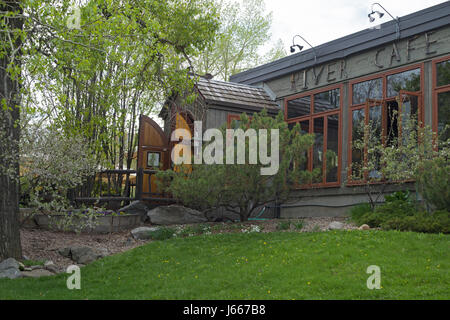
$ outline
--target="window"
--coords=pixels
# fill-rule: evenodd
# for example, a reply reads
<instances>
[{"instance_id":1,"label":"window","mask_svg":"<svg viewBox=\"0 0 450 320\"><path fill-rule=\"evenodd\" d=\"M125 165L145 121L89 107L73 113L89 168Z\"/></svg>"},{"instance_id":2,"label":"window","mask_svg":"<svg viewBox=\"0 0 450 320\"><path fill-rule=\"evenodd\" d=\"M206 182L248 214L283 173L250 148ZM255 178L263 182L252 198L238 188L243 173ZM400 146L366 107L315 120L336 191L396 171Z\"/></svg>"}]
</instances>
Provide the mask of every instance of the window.
<instances>
[{"instance_id":1,"label":"window","mask_svg":"<svg viewBox=\"0 0 450 320\"><path fill-rule=\"evenodd\" d=\"M418 122L423 122L422 99L421 93L423 78L423 64L391 71L368 78L354 81L350 83L350 120L348 160L352 167L348 171L348 179L350 183L364 180L368 178L373 179L381 178L379 171L380 166L379 155L370 152L371 161L375 166L368 172L362 172L362 168L368 163L368 145L381 142L386 146L392 146L393 142L401 139L403 131L406 136L407 124L407 119L415 118ZM364 126L368 126L373 134L369 138L365 133Z\"/></svg>"},{"instance_id":2,"label":"window","mask_svg":"<svg viewBox=\"0 0 450 320\"><path fill-rule=\"evenodd\" d=\"M286 119L291 130L298 122L302 133L315 133L315 138L314 145L305 156L307 162L302 165L302 169L317 172L312 181L307 186L335 186L339 185L340 179L340 163L341 125L342 85L338 85L329 88L317 90L287 98L285 102L286 114Z\"/></svg>"},{"instance_id":3,"label":"window","mask_svg":"<svg viewBox=\"0 0 450 320\"><path fill-rule=\"evenodd\" d=\"M450 137L450 56L449 56L433 61L433 129L438 135L439 141L447 141Z\"/></svg>"},{"instance_id":4,"label":"window","mask_svg":"<svg viewBox=\"0 0 450 320\"><path fill-rule=\"evenodd\" d=\"M147 167L154 168L159 168L160 164L160 153L158 152L147 152Z\"/></svg>"}]
</instances>

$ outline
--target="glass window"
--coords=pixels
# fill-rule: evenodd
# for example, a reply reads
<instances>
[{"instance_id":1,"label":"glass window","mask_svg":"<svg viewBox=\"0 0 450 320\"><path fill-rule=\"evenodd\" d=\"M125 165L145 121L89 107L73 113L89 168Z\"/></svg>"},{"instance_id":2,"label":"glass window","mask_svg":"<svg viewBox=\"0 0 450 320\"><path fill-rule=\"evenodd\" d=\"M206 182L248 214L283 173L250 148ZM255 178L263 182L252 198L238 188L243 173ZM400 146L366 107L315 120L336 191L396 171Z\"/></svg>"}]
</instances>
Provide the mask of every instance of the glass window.
<instances>
[{"instance_id":1,"label":"glass window","mask_svg":"<svg viewBox=\"0 0 450 320\"><path fill-rule=\"evenodd\" d=\"M326 169L327 171L326 182L338 182L338 148L339 126L339 115L332 115L328 116L327 131L327 140L326 163Z\"/></svg>"},{"instance_id":2,"label":"glass window","mask_svg":"<svg viewBox=\"0 0 450 320\"><path fill-rule=\"evenodd\" d=\"M445 92L438 94L438 135L440 141L447 141L450 137L450 91Z\"/></svg>"},{"instance_id":3,"label":"glass window","mask_svg":"<svg viewBox=\"0 0 450 320\"><path fill-rule=\"evenodd\" d=\"M365 111L366 110L362 109L352 111L352 174L352 179L357 180L361 179L361 171L363 164L363 159L364 149L363 145L364 137L365 115Z\"/></svg>"},{"instance_id":4,"label":"glass window","mask_svg":"<svg viewBox=\"0 0 450 320\"><path fill-rule=\"evenodd\" d=\"M323 141L324 125L324 117L314 118L314 128L315 140L313 148L313 171L317 172L317 175L314 175L313 180L314 183L321 183L323 179L322 167L323 159L323 145L324 139Z\"/></svg>"},{"instance_id":5,"label":"glass window","mask_svg":"<svg viewBox=\"0 0 450 320\"><path fill-rule=\"evenodd\" d=\"M441 86L450 84L450 60L448 60L436 64L437 78L437 86Z\"/></svg>"},{"instance_id":6,"label":"glass window","mask_svg":"<svg viewBox=\"0 0 450 320\"><path fill-rule=\"evenodd\" d=\"M311 96L306 96L304 97L298 98L293 100L289 100L287 104L287 118L290 119L303 116L308 115L311 113Z\"/></svg>"},{"instance_id":7,"label":"glass window","mask_svg":"<svg viewBox=\"0 0 450 320\"><path fill-rule=\"evenodd\" d=\"M338 88L336 89L335 89L319 93L314 95L314 113L316 113L337 109L340 107L340 89Z\"/></svg>"},{"instance_id":8,"label":"glass window","mask_svg":"<svg viewBox=\"0 0 450 320\"><path fill-rule=\"evenodd\" d=\"M158 152L148 152L147 155L147 167L159 167L160 163L160 153Z\"/></svg>"},{"instance_id":9,"label":"glass window","mask_svg":"<svg viewBox=\"0 0 450 320\"><path fill-rule=\"evenodd\" d=\"M387 76L387 97L392 97L397 96L400 90L411 91L420 91L421 89L420 82L421 84L421 69L420 68L411 70L391 75Z\"/></svg>"},{"instance_id":10,"label":"glass window","mask_svg":"<svg viewBox=\"0 0 450 320\"><path fill-rule=\"evenodd\" d=\"M382 78L378 78L376 79L370 80L354 84L353 85L353 96L352 98L353 104L360 104L364 103L369 99L380 99L383 97L382 90Z\"/></svg>"},{"instance_id":11,"label":"glass window","mask_svg":"<svg viewBox=\"0 0 450 320\"><path fill-rule=\"evenodd\" d=\"M380 105L369 108L369 121L371 133L369 139L372 141L369 141L369 150L371 150L371 147L377 145L381 142L382 136L381 138L382 128L382 106ZM373 179L377 179L381 177L380 171L380 154L376 151L372 151L374 152L368 154L368 157L373 166L371 166L369 174L369 178Z\"/></svg>"}]
</instances>

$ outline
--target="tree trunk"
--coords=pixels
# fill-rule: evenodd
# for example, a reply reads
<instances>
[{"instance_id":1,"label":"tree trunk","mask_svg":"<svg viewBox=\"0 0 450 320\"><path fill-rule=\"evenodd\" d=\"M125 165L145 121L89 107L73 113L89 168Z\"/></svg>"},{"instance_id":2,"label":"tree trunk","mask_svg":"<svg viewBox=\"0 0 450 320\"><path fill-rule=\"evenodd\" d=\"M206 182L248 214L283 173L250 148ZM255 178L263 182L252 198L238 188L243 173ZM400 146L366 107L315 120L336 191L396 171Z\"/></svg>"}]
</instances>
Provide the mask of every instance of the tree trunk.
<instances>
[{"instance_id":1,"label":"tree trunk","mask_svg":"<svg viewBox=\"0 0 450 320\"><path fill-rule=\"evenodd\" d=\"M20 40L15 38L14 32L9 33L11 38L8 37L8 31L22 29L23 25L23 19L14 17L6 19L6 30L0 36L1 43L3 41L2 49L6 50L5 54L0 58L0 177L0 261L10 257L18 259L22 259L19 224L19 144L20 128L19 124L20 116L20 93L19 95L20 86L18 80L21 74L18 74L14 80L6 69L11 63L16 67L20 67L20 50L13 51L21 46ZM0 11L6 12L12 11L21 13L20 0L0 2ZM12 38L12 48L10 40Z\"/></svg>"}]
</instances>

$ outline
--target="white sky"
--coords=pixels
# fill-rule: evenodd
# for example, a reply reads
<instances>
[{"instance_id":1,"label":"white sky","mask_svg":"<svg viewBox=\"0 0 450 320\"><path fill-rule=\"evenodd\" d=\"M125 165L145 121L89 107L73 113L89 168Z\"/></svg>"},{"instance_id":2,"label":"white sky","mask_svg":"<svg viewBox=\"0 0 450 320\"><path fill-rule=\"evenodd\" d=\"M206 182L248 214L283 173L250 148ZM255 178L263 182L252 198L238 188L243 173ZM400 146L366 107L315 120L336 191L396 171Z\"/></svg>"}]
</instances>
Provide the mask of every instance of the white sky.
<instances>
[{"instance_id":1,"label":"white sky","mask_svg":"<svg viewBox=\"0 0 450 320\"><path fill-rule=\"evenodd\" d=\"M373 1L360 0L265 0L267 13L271 11L273 15L272 30L272 42L280 38L283 40L286 50L290 55L289 49L294 35L299 34L314 46L324 43L355 32L363 30L388 21L392 20L390 16L386 13L380 20L377 15L376 19L373 23L369 23L368 15ZM440 0L387 0L378 2L395 17L400 17L440 3L447 2ZM304 50L310 48L300 38L296 37L295 42L304 46ZM374 6L374 10L383 11L379 6Z\"/></svg>"}]
</instances>

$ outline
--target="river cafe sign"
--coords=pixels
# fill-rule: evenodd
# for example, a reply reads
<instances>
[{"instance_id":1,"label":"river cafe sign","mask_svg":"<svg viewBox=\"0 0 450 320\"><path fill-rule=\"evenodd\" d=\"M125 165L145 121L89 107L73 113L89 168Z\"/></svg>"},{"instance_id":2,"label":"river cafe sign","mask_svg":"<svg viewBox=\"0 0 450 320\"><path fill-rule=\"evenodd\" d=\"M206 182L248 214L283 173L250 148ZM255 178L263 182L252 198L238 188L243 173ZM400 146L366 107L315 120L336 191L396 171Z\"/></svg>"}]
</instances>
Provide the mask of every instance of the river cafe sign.
<instances>
[{"instance_id":1,"label":"river cafe sign","mask_svg":"<svg viewBox=\"0 0 450 320\"><path fill-rule=\"evenodd\" d=\"M347 63L346 58L316 67L308 68L291 74L291 89L295 89L298 84L302 90L308 89L308 83L313 84L316 86L325 79L328 83L348 78L347 69ZM411 52L417 49L414 45L414 41L421 37L419 34L406 40L406 47L402 50L398 50L398 45L395 41L390 46L380 48L375 51L371 63L379 69L392 66L394 61L400 62L402 57L409 61L411 60ZM437 40L432 40L431 36L434 32L428 32L423 34L425 43L424 47L426 55L431 55L437 53L431 46L436 44Z\"/></svg>"}]
</instances>

